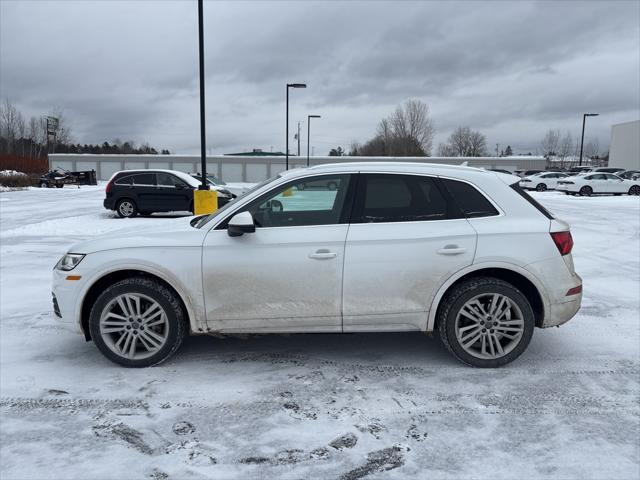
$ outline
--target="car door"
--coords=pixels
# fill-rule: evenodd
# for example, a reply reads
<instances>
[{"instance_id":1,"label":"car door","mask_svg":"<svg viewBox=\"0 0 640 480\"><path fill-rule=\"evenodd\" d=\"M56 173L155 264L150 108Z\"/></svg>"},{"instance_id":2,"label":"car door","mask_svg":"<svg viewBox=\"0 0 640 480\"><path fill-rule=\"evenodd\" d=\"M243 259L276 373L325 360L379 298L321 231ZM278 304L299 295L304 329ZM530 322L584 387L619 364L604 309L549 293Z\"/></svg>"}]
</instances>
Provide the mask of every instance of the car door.
<instances>
[{"instance_id":1,"label":"car door","mask_svg":"<svg viewBox=\"0 0 640 480\"><path fill-rule=\"evenodd\" d=\"M595 173L597 174L592 174L585 177L586 185L591 187L594 193L609 193L609 186L605 174L601 173Z\"/></svg>"},{"instance_id":2,"label":"car door","mask_svg":"<svg viewBox=\"0 0 640 480\"><path fill-rule=\"evenodd\" d=\"M608 193L626 193L628 189L625 189L625 183L622 179L615 175L606 173L604 175L606 179L607 189Z\"/></svg>"},{"instance_id":3,"label":"car door","mask_svg":"<svg viewBox=\"0 0 640 480\"><path fill-rule=\"evenodd\" d=\"M158 206L156 211L190 211L193 197L193 189L183 181L171 173L165 172L156 172L157 182L157 188L155 198Z\"/></svg>"},{"instance_id":4,"label":"car door","mask_svg":"<svg viewBox=\"0 0 640 480\"><path fill-rule=\"evenodd\" d=\"M297 332L314 331L339 332L342 328L342 274L345 244L353 195L351 175L323 175L298 179L276 187L233 213L207 234L203 246L202 269L206 313L208 326L216 331L235 332ZM243 211L249 211L254 218L255 232L236 237L228 236L226 225L232 216ZM324 184L307 190L303 185L311 178Z\"/></svg>"},{"instance_id":5,"label":"car door","mask_svg":"<svg viewBox=\"0 0 640 480\"><path fill-rule=\"evenodd\" d=\"M436 291L453 273L472 263L476 244L476 232L461 212L454 207L438 179L428 176L397 174L361 174L346 244L343 286L343 331L383 331L425 329L428 311Z\"/></svg>"},{"instance_id":6,"label":"car door","mask_svg":"<svg viewBox=\"0 0 640 480\"><path fill-rule=\"evenodd\" d=\"M156 191L156 187L155 183L156 181L154 173L137 173L132 176L132 190L135 195L135 199L139 212L154 212L154 196Z\"/></svg>"}]
</instances>

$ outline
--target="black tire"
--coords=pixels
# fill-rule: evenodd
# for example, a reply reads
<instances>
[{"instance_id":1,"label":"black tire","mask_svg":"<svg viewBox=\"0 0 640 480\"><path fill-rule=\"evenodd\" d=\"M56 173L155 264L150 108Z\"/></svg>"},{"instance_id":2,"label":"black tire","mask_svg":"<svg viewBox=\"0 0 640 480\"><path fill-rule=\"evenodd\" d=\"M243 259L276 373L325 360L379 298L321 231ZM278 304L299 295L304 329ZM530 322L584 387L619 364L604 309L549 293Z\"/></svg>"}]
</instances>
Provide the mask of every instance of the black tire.
<instances>
[{"instance_id":1,"label":"black tire","mask_svg":"<svg viewBox=\"0 0 640 480\"><path fill-rule=\"evenodd\" d=\"M89 321L89 327L92 339L103 355L115 363L127 367L139 368L157 365L174 355L187 335L187 318L179 300L174 292L155 280L139 277L135 277L122 280L107 288L96 300L91 310ZM100 332L100 317L105 306L115 298L126 293L137 293L145 295L153 299L164 309L169 325L169 329L166 342L156 353L149 357L142 359L131 359L120 356L108 347Z\"/></svg>"},{"instance_id":2,"label":"black tire","mask_svg":"<svg viewBox=\"0 0 640 480\"><path fill-rule=\"evenodd\" d=\"M546 184L542 183L541 183L536 186L536 191L542 192L547 190L547 188Z\"/></svg>"},{"instance_id":3,"label":"black tire","mask_svg":"<svg viewBox=\"0 0 640 480\"><path fill-rule=\"evenodd\" d=\"M584 186L580 188L579 194L583 196L591 196L593 193L593 189L589 186Z\"/></svg>"},{"instance_id":4,"label":"black tire","mask_svg":"<svg viewBox=\"0 0 640 480\"><path fill-rule=\"evenodd\" d=\"M440 305L437 320L437 325L442 341L448 350L459 360L468 365L481 368L493 368L502 366L511 362L521 355L530 343L535 325L534 313L529 302L522 292L510 284L502 280L491 277L477 277L463 282L453 288L445 297ZM491 359L478 358L465 351L458 341L455 331L455 322L459 312L466 302L478 295L496 293L506 296L517 305L523 316L524 324L522 336L513 349L503 356Z\"/></svg>"},{"instance_id":5,"label":"black tire","mask_svg":"<svg viewBox=\"0 0 640 480\"><path fill-rule=\"evenodd\" d=\"M121 218L132 218L136 216L138 212L137 205L133 200L126 198L119 200L116 204L116 211ZM130 208L126 206L129 204Z\"/></svg>"},{"instance_id":6,"label":"black tire","mask_svg":"<svg viewBox=\"0 0 640 480\"><path fill-rule=\"evenodd\" d=\"M64 186L64 184L56 184L56 188L63 188Z\"/></svg>"},{"instance_id":7,"label":"black tire","mask_svg":"<svg viewBox=\"0 0 640 480\"><path fill-rule=\"evenodd\" d=\"M628 192L629 195L640 195L640 186L638 185L634 185L632 186L631 186Z\"/></svg>"},{"instance_id":8,"label":"black tire","mask_svg":"<svg viewBox=\"0 0 640 480\"><path fill-rule=\"evenodd\" d=\"M41 183L40 181L39 187L42 188L48 188L48 183L43 181Z\"/></svg>"}]
</instances>

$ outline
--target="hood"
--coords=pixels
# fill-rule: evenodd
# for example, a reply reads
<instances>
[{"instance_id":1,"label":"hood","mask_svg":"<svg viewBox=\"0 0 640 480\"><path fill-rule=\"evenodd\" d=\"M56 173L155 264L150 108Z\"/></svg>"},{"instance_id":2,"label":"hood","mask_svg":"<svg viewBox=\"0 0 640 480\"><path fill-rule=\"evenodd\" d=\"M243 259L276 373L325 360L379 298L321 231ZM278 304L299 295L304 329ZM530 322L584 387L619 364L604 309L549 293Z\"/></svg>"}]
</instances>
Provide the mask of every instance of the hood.
<instances>
[{"instance_id":1,"label":"hood","mask_svg":"<svg viewBox=\"0 0 640 480\"><path fill-rule=\"evenodd\" d=\"M207 231L194 228L189 224L194 217L182 217L175 219L162 219L160 224L147 227L133 226L102 234L100 237L75 244L68 249L68 253L77 253L88 254L101 251L120 249L166 247L197 247L201 246Z\"/></svg>"}]
</instances>

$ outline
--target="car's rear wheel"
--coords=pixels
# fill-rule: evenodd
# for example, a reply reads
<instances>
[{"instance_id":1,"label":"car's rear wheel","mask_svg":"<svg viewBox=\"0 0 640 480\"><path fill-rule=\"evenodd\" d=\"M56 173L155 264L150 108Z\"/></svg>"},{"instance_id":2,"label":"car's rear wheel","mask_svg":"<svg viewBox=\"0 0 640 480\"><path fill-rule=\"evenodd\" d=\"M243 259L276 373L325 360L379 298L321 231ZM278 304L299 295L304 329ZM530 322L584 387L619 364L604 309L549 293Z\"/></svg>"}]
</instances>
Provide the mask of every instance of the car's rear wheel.
<instances>
[{"instance_id":1,"label":"car's rear wheel","mask_svg":"<svg viewBox=\"0 0 640 480\"><path fill-rule=\"evenodd\" d=\"M449 350L462 362L475 367L488 368L497 367L510 363L523 353L531 339L535 323L533 311L526 297L516 287L502 280L490 277L479 277L462 282L447 294L440 308L438 318L438 327L442 341Z\"/></svg>"},{"instance_id":2,"label":"car's rear wheel","mask_svg":"<svg viewBox=\"0 0 640 480\"><path fill-rule=\"evenodd\" d=\"M591 196L593 193L593 189L589 186L583 186L582 188L581 186L579 193L583 196Z\"/></svg>"},{"instance_id":3,"label":"car's rear wheel","mask_svg":"<svg viewBox=\"0 0 640 480\"><path fill-rule=\"evenodd\" d=\"M536 186L536 190L542 192L547 190L547 188L546 184L542 183L541 183Z\"/></svg>"},{"instance_id":4,"label":"car's rear wheel","mask_svg":"<svg viewBox=\"0 0 640 480\"><path fill-rule=\"evenodd\" d=\"M636 185L632 185L634 186L631 186L628 192L629 195L640 195L640 186Z\"/></svg>"},{"instance_id":5,"label":"car's rear wheel","mask_svg":"<svg viewBox=\"0 0 640 480\"><path fill-rule=\"evenodd\" d=\"M128 218L135 217L138 212L137 207L134 201L130 199L122 199L118 201L116 206L116 210L118 214L121 218Z\"/></svg>"},{"instance_id":6,"label":"car's rear wheel","mask_svg":"<svg viewBox=\"0 0 640 480\"><path fill-rule=\"evenodd\" d=\"M126 367L146 367L158 364L172 356L178 349L187 333L186 320L181 304L174 292L155 280L142 278L129 278L118 282L108 288L98 297L91 310L89 322L91 337L101 352L112 361Z\"/></svg>"}]
</instances>

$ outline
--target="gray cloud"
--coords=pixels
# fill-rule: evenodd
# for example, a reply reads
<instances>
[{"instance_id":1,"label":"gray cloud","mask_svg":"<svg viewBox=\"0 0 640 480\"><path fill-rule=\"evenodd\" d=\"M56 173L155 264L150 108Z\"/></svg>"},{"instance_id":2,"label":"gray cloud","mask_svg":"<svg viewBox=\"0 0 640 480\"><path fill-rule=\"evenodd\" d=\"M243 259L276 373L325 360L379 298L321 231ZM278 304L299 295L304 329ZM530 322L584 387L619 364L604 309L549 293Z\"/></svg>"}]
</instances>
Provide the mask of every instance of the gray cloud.
<instances>
[{"instance_id":1,"label":"gray cloud","mask_svg":"<svg viewBox=\"0 0 640 480\"><path fill-rule=\"evenodd\" d=\"M331 147L371 137L379 120L406 98L418 98L429 103L437 129L436 145L457 125L468 125L486 133L490 142L515 145L531 151L548 128L560 128L576 134L584 111L598 111L602 115L590 121L588 135L598 136L602 146L608 143L611 123L640 118L640 4L636 2L253 2L205 2L208 146L220 153L255 147L284 149L284 94L286 82L308 82L309 89L291 92L291 130L311 112L324 115L314 126L316 153L326 153ZM120 138L144 141L179 152L198 152L197 31L195 1L91 1L4 1L0 2L0 95L11 99L27 115L40 115L54 106L62 108L71 121L77 142L88 143Z\"/></svg>"}]
</instances>

